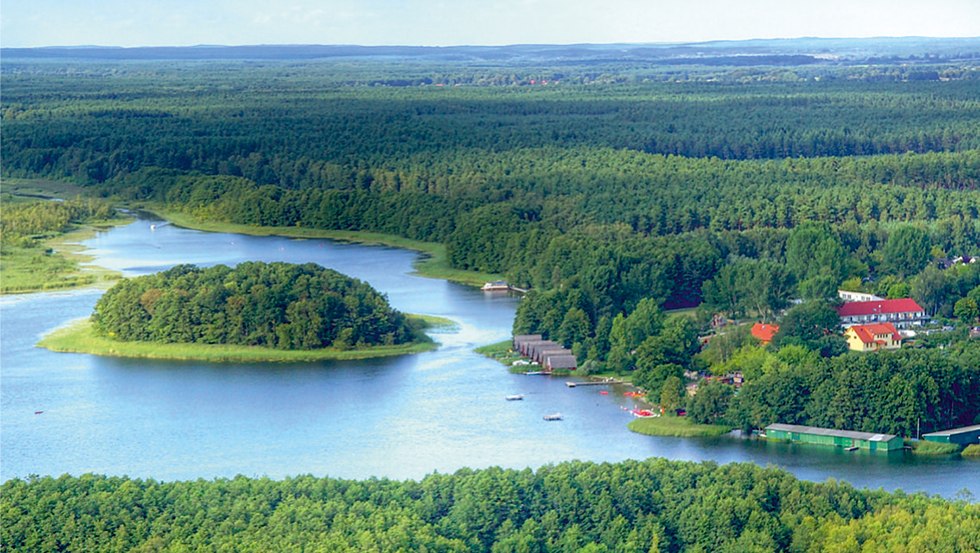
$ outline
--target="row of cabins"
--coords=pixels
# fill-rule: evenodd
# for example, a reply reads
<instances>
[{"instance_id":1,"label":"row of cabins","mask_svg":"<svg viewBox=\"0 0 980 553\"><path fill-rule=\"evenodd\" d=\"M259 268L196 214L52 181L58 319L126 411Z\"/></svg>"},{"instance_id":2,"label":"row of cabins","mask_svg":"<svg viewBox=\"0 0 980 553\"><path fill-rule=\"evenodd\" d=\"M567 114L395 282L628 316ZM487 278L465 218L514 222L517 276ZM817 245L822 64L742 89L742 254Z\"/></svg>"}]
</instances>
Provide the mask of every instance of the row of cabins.
<instances>
[{"instance_id":1,"label":"row of cabins","mask_svg":"<svg viewBox=\"0 0 980 553\"><path fill-rule=\"evenodd\" d=\"M542 335L538 334L531 335L516 335L513 340L513 349L522 355L529 358L540 365L544 371L551 372L555 370L575 370L577 366L577 360L574 354L570 350L555 342L543 339Z\"/></svg>"}]
</instances>

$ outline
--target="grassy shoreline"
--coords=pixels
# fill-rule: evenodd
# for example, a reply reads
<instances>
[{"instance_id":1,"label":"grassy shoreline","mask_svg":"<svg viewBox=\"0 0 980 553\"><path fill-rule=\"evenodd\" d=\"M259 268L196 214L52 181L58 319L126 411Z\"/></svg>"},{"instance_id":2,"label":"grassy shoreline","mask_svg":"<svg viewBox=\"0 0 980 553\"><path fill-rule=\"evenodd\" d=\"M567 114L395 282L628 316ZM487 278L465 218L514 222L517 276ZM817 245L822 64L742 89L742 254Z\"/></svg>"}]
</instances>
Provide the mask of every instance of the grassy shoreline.
<instances>
[{"instance_id":1,"label":"grassy shoreline","mask_svg":"<svg viewBox=\"0 0 980 553\"><path fill-rule=\"evenodd\" d=\"M436 349L438 345L435 341L419 342L390 346L376 346L361 349L341 350L330 348L315 350L280 350L255 346L208 344L184 344L116 341L96 334L89 319L79 319L42 337L36 346L58 352L81 353L103 356L168 360L190 360L214 363L235 362L285 363L367 359L419 353ZM455 325L453 321L439 317L407 315L411 318L424 321L428 329Z\"/></svg>"},{"instance_id":2,"label":"grassy shoreline","mask_svg":"<svg viewBox=\"0 0 980 553\"><path fill-rule=\"evenodd\" d=\"M911 441L912 449L912 453L916 455L936 456L959 455L963 447L957 444L951 443L945 443L933 442L925 440L916 440Z\"/></svg>"},{"instance_id":3,"label":"grassy shoreline","mask_svg":"<svg viewBox=\"0 0 980 553\"><path fill-rule=\"evenodd\" d=\"M0 295L62 290L92 287L107 288L122 276L119 272L91 264L93 257L83 253L86 248L79 243L95 236L98 232L133 222L130 217L104 221L97 221L79 225L76 229L44 239L38 246L29 248L17 247L6 248L2 257L3 278L0 282Z\"/></svg>"},{"instance_id":4,"label":"grassy shoreline","mask_svg":"<svg viewBox=\"0 0 980 553\"><path fill-rule=\"evenodd\" d=\"M177 226L201 231L243 234L257 236L280 236L296 238L323 239L369 245L381 245L417 251L423 255L415 263L414 267L418 275L429 278L442 279L466 285L478 287L489 281L500 280L502 275L451 268L449 263L445 245L437 243L420 241L389 234L364 231L330 230L301 227L269 227L200 220L184 213L165 209L158 205L148 205L140 208L164 219Z\"/></svg>"},{"instance_id":5,"label":"grassy shoreline","mask_svg":"<svg viewBox=\"0 0 980 553\"><path fill-rule=\"evenodd\" d=\"M724 435L730 432L732 428L727 426L695 424L685 417L661 416L662 417L639 418L630 422L628 426L629 430L645 435L679 437L716 437Z\"/></svg>"}]
</instances>

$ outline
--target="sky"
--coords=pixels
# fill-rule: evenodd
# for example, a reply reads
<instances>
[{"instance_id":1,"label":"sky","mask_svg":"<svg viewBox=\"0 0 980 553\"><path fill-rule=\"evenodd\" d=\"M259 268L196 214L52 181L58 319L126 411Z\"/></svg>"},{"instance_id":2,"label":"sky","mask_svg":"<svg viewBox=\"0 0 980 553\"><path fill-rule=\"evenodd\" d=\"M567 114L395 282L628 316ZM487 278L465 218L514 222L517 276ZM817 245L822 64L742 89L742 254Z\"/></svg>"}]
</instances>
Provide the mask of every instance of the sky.
<instances>
[{"instance_id":1,"label":"sky","mask_svg":"<svg viewBox=\"0 0 980 553\"><path fill-rule=\"evenodd\" d=\"M0 46L11 47L96 45L107 46L153 46L283 44L427 45L433 46L470 45L680 42L758 38L915 36L980 37L980 0L237 0L2 0L0 7Z\"/></svg>"}]
</instances>

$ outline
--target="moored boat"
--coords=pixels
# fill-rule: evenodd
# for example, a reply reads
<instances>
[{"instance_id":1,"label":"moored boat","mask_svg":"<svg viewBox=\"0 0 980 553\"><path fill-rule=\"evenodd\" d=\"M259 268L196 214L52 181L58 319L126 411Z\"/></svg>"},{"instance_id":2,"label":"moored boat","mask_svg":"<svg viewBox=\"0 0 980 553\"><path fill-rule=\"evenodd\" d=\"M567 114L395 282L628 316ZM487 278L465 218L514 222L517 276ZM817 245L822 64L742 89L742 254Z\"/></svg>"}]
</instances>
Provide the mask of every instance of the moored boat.
<instances>
[{"instance_id":1,"label":"moored boat","mask_svg":"<svg viewBox=\"0 0 980 553\"><path fill-rule=\"evenodd\" d=\"M560 421L564 418L563 417L561 413L554 413L550 414L543 415L543 419L546 421Z\"/></svg>"}]
</instances>

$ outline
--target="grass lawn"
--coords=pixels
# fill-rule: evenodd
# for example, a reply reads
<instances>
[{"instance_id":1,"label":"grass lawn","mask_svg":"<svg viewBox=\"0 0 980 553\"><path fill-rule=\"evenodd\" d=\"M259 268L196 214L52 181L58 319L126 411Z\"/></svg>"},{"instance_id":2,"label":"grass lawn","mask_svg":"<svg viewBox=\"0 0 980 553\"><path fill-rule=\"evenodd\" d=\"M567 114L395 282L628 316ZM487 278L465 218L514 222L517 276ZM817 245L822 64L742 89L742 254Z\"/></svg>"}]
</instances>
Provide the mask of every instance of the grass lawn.
<instances>
[{"instance_id":1,"label":"grass lawn","mask_svg":"<svg viewBox=\"0 0 980 553\"><path fill-rule=\"evenodd\" d=\"M714 437L724 435L731 431L732 427L720 425L705 425L692 423L688 417L662 416L649 418L638 418L629 423L628 428L632 431L646 435L684 437Z\"/></svg>"},{"instance_id":2,"label":"grass lawn","mask_svg":"<svg viewBox=\"0 0 980 553\"><path fill-rule=\"evenodd\" d=\"M205 231L235 233L260 236L272 235L301 238L320 238L338 241L374 245L382 245L413 250L424 254L415 264L415 269L419 275L431 278L443 279L472 286L481 286L488 281L501 280L502 275L450 268L444 244L414 240L390 234L360 231L329 230L300 227L267 227L208 221L202 221L183 213L165 210L151 206L146 209L178 226Z\"/></svg>"},{"instance_id":3,"label":"grass lawn","mask_svg":"<svg viewBox=\"0 0 980 553\"><path fill-rule=\"evenodd\" d=\"M375 346L361 349L341 350L330 348L314 350L283 350L254 346L203 344L136 342L117 341L97 335L89 319L76 321L45 336L37 345L52 351L82 353L105 356L136 358L182 360L194 360L208 362L311 362L327 360L345 360L373 358L418 353L435 349L438 345L431 341L389 346ZM428 317L430 321L437 320L455 324L447 319Z\"/></svg>"},{"instance_id":4,"label":"grass lawn","mask_svg":"<svg viewBox=\"0 0 980 553\"><path fill-rule=\"evenodd\" d=\"M692 307L690 308L684 308L667 310L664 312L667 317L686 317L692 319L696 319L698 307Z\"/></svg>"}]
</instances>

